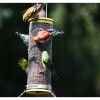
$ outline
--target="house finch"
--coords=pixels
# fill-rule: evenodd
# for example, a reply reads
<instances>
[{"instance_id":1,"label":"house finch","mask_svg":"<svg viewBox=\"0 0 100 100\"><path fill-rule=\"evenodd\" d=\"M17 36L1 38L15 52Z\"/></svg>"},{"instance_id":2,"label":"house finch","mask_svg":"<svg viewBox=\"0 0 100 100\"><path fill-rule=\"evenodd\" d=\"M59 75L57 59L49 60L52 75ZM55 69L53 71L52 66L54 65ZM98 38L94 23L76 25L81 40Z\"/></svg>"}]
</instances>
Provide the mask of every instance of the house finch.
<instances>
[{"instance_id":1,"label":"house finch","mask_svg":"<svg viewBox=\"0 0 100 100\"><path fill-rule=\"evenodd\" d=\"M33 36L33 40L37 42L43 42L48 39L50 38L51 34L48 30L42 30L38 32L36 36Z\"/></svg>"}]
</instances>

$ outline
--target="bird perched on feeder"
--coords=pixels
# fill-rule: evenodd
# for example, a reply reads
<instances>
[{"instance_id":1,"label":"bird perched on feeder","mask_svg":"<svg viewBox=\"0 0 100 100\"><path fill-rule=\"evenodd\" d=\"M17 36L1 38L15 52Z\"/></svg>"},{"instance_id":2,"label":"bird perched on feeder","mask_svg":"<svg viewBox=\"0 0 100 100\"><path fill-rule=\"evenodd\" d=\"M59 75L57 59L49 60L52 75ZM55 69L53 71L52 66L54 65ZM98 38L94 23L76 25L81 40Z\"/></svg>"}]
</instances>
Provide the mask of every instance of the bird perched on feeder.
<instances>
[{"instance_id":1,"label":"bird perched on feeder","mask_svg":"<svg viewBox=\"0 0 100 100\"><path fill-rule=\"evenodd\" d=\"M37 4L27 9L23 16L23 21L27 21L31 18L38 18L40 16L38 15L41 10L42 10L45 5L46 4Z\"/></svg>"},{"instance_id":2,"label":"bird perched on feeder","mask_svg":"<svg viewBox=\"0 0 100 100\"><path fill-rule=\"evenodd\" d=\"M28 71L26 70L28 65L28 63L26 59L24 58L22 58L18 63L22 70L26 72Z\"/></svg>"},{"instance_id":3,"label":"bird perched on feeder","mask_svg":"<svg viewBox=\"0 0 100 100\"><path fill-rule=\"evenodd\" d=\"M49 39L51 37L52 33L45 29L44 30L40 30L37 34L38 35L33 36L33 41L39 42L43 43L44 41Z\"/></svg>"},{"instance_id":4,"label":"bird perched on feeder","mask_svg":"<svg viewBox=\"0 0 100 100\"><path fill-rule=\"evenodd\" d=\"M48 70L47 69L51 71L53 70L53 67L52 60L51 60L49 55L47 51L43 51L42 54L42 62L44 69L44 70Z\"/></svg>"},{"instance_id":5,"label":"bird perched on feeder","mask_svg":"<svg viewBox=\"0 0 100 100\"><path fill-rule=\"evenodd\" d=\"M52 71L50 72L54 75L58 78L59 78L54 69L52 61L47 51L43 51L42 54L42 62L44 69L45 72L47 70Z\"/></svg>"}]
</instances>

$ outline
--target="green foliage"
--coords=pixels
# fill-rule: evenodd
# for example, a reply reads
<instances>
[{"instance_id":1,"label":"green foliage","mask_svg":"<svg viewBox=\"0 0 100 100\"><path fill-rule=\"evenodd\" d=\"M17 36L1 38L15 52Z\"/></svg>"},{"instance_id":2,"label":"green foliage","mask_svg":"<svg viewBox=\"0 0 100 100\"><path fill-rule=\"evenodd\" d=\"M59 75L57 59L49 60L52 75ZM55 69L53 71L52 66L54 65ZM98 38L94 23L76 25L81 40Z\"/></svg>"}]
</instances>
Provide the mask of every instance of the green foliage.
<instances>
[{"instance_id":1,"label":"green foliage","mask_svg":"<svg viewBox=\"0 0 100 100\"><path fill-rule=\"evenodd\" d=\"M54 10L51 11L50 15L51 19L52 17L55 22L54 24L57 28L61 28L64 27L63 24L64 20L67 20L63 18L65 17L64 16L68 14L67 13L65 6L62 5L64 4L55 4L53 8ZM56 12L55 13L55 11L56 11ZM66 17L67 17L68 16L66 16Z\"/></svg>"},{"instance_id":2,"label":"green foliage","mask_svg":"<svg viewBox=\"0 0 100 100\"><path fill-rule=\"evenodd\" d=\"M71 95L76 96L100 96L100 93L97 92L98 91L100 92L100 87L98 87L100 84L100 63L99 58L100 44L99 46L100 40L100 36L99 25L96 24L96 21L99 19L95 19L97 13L99 13L98 8L99 10L99 5L97 4L56 4L59 5L55 7L55 11L54 9L52 13L51 11L52 18L56 19L55 20L55 24L57 20L56 28L59 25L65 25L63 27L65 34L64 38L63 36L61 41L59 37L59 40L55 39L55 47L53 48L58 48L55 50L54 59L55 59L54 63L57 68L58 72L60 72L62 76L60 77L65 77L66 83L64 80L63 82L64 86L67 85L66 87L68 88L65 88L70 90L69 95L71 92ZM60 17L57 16L58 12L60 16ZM65 9L60 9L61 7ZM62 88L64 88L63 85ZM72 91L74 91L76 92L72 92ZM60 45L59 43L60 41ZM59 51L58 49L59 47ZM72 82L73 80L73 84Z\"/></svg>"}]
</instances>

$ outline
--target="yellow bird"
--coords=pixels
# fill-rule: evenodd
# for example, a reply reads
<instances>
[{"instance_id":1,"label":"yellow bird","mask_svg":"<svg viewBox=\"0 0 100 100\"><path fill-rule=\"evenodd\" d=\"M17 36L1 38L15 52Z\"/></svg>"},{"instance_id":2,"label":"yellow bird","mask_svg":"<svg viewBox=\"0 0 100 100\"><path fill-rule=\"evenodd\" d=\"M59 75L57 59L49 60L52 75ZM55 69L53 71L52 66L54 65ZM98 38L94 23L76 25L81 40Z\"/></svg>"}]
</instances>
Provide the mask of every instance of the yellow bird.
<instances>
[{"instance_id":1,"label":"yellow bird","mask_svg":"<svg viewBox=\"0 0 100 100\"><path fill-rule=\"evenodd\" d=\"M22 70L26 72L26 71L28 64L27 60L24 58L22 58L18 63Z\"/></svg>"},{"instance_id":2,"label":"yellow bird","mask_svg":"<svg viewBox=\"0 0 100 100\"><path fill-rule=\"evenodd\" d=\"M45 5L46 4L37 4L27 9L25 13L23 15L23 21L27 21L31 18L38 18L39 15L38 14L43 8Z\"/></svg>"}]
</instances>

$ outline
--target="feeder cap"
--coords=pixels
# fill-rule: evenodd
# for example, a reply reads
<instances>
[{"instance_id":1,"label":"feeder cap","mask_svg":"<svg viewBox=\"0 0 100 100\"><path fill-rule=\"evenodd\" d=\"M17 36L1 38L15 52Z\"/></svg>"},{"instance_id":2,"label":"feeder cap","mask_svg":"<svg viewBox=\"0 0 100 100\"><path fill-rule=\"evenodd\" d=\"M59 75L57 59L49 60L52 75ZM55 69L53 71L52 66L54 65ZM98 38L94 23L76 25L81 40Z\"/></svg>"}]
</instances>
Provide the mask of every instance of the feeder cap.
<instances>
[{"instance_id":1,"label":"feeder cap","mask_svg":"<svg viewBox=\"0 0 100 100\"><path fill-rule=\"evenodd\" d=\"M39 23L44 23L53 24L54 22L54 20L50 18L42 17L37 18L39 19L33 18L31 18L27 21L29 22L34 23L41 22Z\"/></svg>"}]
</instances>

